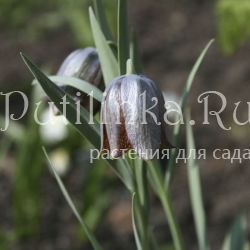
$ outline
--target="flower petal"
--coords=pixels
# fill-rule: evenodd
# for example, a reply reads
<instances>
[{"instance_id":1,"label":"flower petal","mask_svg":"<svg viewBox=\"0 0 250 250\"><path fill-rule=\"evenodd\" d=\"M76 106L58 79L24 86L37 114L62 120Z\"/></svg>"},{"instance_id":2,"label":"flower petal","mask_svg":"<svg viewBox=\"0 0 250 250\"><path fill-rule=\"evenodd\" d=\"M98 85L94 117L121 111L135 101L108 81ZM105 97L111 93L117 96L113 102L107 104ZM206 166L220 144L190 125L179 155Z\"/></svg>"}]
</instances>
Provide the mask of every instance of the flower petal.
<instances>
[{"instance_id":1,"label":"flower petal","mask_svg":"<svg viewBox=\"0 0 250 250\"><path fill-rule=\"evenodd\" d=\"M152 83L144 80L148 78L134 75L130 75L125 78L122 82L121 87L121 99L125 122L128 139L137 153L144 159L151 159L153 154L155 150L159 148L161 140L161 125L157 124L157 122L160 122L160 113L159 106L152 101L152 98L157 98L156 90L152 87ZM151 110L149 111L153 113L146 112L146 110Z\"/></svg>"}]
</instances>

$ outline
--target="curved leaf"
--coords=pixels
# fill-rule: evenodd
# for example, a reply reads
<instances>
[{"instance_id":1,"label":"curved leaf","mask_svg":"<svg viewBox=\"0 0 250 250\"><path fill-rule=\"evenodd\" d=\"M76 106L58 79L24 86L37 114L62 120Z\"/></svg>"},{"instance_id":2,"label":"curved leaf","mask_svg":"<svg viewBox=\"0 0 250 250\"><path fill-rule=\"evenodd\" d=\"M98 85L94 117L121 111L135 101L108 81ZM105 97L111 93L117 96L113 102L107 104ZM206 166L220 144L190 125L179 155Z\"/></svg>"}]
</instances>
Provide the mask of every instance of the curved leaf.
<instances>
[{"instance_id":1,"label":"curved leaf","mask_svg":"<svg viewBox=\"0 0 250 250\"><path fill-rule=\"evenodd\" d=\"M117 29L118 39L117 37L118 51L118 59L119 65L120 75L122 75L126 73L126 62L129 57L129 34L128 29L127 4L127 0L118 0L118 15L117 19L118 19Z\"/></svg>"},{"instance_id":2,"label":"curved leaf","mask_svg":"<svg viewBox=\"0 0 250 250\"><path fill-rule=\"evenodd\" d=\"M194 65L190 73L186 82L184 90L181 98L180 105L182 109L186 106L188 96L192 86L192 84L200 66L208 50L214 41L212 38L203 50ZM175 165L175 159L177 155L177 148L173 148L171 151L170 158L168 163L167 170L165 176L165 187L168 188L171 180ZM180 123L179 123L175 125L174 129L174 133L173 137L172 144L178 147L179 142L180 130Z\"/></svg>"},{"instance_id":3,"label":"curved leaf","mask_svg":"<svg viewBox=\"0 0 250 250\"><path fill-rule=\"evenodd\" d=\"M49 167L55 178L62 193L63 193L64 197L77 219L80 223L84 231L92 245L94 249L95 250L101 250L102 248L96 239L93 233L90 229L82 219L75 206L69 194L59 176L55 170L52 164L44 147L42 148L48 162Z\"/></svg>"},{"instance_id":4,"label":"curved leaf","mask_svg":"<svg viewBox=\"0 0 250 250\"><path fill-rule=\"evenodd\" d=\"M95 43L98 53L100 61L105 83L106 85L115 77L119 75L118 64L116 59L104 36L98 23L91 7L90 6L89 11L89 12L91 27Z\"/></svg>"},{"instance_id":5,"label":"curved leaf","mask_svg":"<svg viewBox=\"0 0 250 250\"><path fill-rule=\"evenodd\" d=\"M98 148L99 148L100 140L99 138L100 134L98 123L94 119L94 124L89 124L89 114L87 110L80 105L80 112L77 111L75 101L68 95L59 87L55 84L43 73L31 62L28 58L21 54L22 57L25 63L28 67L34 76L40 84L45 92L51 99L59 110L63 113L62 99L65 95L68 102L66 116L70 122L81 134L89 140L91 144ZM76 122L78 115L80 122Z\"/></svg>"},{"instance_id":6,"label":"curved leaf","mask_svg":"<svg viewBox=\"0 0 250 250\"><path fill-rule=\"evenodd\" d=\"M89 95L89 94L93 93L93 98L98 101L101 102L102 102L102 95L103 95L102 91L92 84L86 81L73 77L66 76L62 76L52 75L53 76L48 76L49 79L55 83L60 86L63 85L67 85L75 88ZM37 80L35 80L31 83L33 84L37 83Z\"/></svg>"},{"instance_id":7,"label":"curved leaf","mask_svg":"<svg viewBox=\"0 0 250 250\"><path fill-rule=\"evenodd\" d=\"M143 250L142 244L139 236L139 231L138 229L139 225L137 223L135 213L136 215L136 199L135 201L136 197L136 193L133 193L132 198L132 223L135 239L137 247L137 250Z\"/></svg>"},{"instance_id":8,"label":"curved leaf","mask_svg":"<svg viewBox=\"0 0 250 250\"><path fill-rule=\"evenodd\" d=\"M228 235L227 235L223 244L222 250L244 250L247 242L246 233L246 218L243 214L239 214L241 215L238 215L233 224Z\"/></svg>"},{"instance_id":9,"label":"curved leaf","mask_svg":"<svg viewBox=\"0 0 250 250\"><path fill-rule=\"evenodd\" d=\"M110 30L108 24L102 0L94 0L94 6L95 14L100 25L103 33L108 40L112 40L112 35Z\"/></svg>"},{"instance_id":10,"label":"curved leaf","mask_svg":"<svg viewBox=\"0 0 250 250\"><path fill-rule=\"evenodd\" d=\"M199 250L205 250L209 249L207 240L206 221L205 213L202 196L202 192L200 176L199 167L195 158L195 145L192 127L189 122L191 120L189 110L186 113L186 132L187 150L189 155L187 168L188 174L188 182L190 193L193 214L195 223L195 227L198 240L199 244Z\"/></svg>"}]
</instances>

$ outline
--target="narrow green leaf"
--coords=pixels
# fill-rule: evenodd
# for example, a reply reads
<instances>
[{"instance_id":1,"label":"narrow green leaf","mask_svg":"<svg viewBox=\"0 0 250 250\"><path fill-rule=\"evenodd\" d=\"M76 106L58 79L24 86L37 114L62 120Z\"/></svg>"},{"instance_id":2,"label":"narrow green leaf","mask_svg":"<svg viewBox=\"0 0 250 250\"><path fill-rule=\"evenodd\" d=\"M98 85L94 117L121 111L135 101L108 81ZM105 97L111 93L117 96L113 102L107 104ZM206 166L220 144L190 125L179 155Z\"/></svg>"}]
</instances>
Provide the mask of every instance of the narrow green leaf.
<instances>
[{"instance_id":1,"label":"narrow green leaf","mask_svg":"<svg viewBox=\"0 0 250 250\"><path fill-rule=\"evenodd\" d=\"M91 27L95 43L98 53L101 65L105 83L106 85L115 77L119 75L118 64L116 59L104 36L97 21L95 16L91 7L90 6L89 11L89 12Z\"/></svg>"},{"instance_id":2,"label":"narrow green leaf","mask_svg":"<svg viewBox=\"0 0 250 250\"><path fill-rule=\"evenodd\" d=\"M150 250L152 249L152 245L154 250L160 250L156 240L153 230L149 226L149 220L148 222L149 216L148 197L147 176L146 167L144 163L141 159L137 158L131 161L132 162L136 178L135 182L136 182L134 191L132 195L132 221L134 233L137 249Z\"/></svg>"},{"instance_id":3,"label":"narrow green leaf","mask_svg":"<svg viewBox=\"0 0 250 250\"><path fill-rule=\"evenodd\" d=\"M118 0L118 9L117 18L118 22L117 26L118 42L117 40L118 48L118 59L119 65L120 75L126 74L126 64L127 60L129 57L129 37L128 26L127 7L127 0Z\"/></svg>"},{"instance_id":4,"label":"narrow green leaf","mask_svg":"<svg viewBox=\"0 0 250 250\"><path fill-rule=\"evenodd\" d=\"M160 246L160 245L155 236L155 233L153 229L151 227L150 230L150 237L152 244L152 246L154 250L158 250L162 249Z\"/></svg>"},{"instance_id":5,"label":"narrow green leaf","mask_svg":"<svg viewBox=\"0 0 250 250\"><path fill-rule=\"evenodd\" d=\"M88 124L89 114L83 107L80 107L80 124L76 123L77 111L75 101L62 90L42 73L29 59L22 55L24 61L30 70L42 87L45 92L51 99L55 104L58 109L62 112L63 108L60 102L62 102L62 97L66 95L68 103L66 117L69 121L82 135L88 139L91 144L97 148L99 148L100 136L99 127L98 122L94 120L94 124ZM117 160L107 160L109 165L123 182L129 190L133 190L133 179L131 171L125 160L119 159Z\"/></svg>"},{"instance_id":6,"label":"narrow green leaf","mask_svg":"<svg viewBox=\"0 0 250 250\"><path fill-rule=\"evenodd\" d=\"M173 240L174 244L175 250L181 250L185 249L184 247L182 238L179 225L177 224L177 220L175 216L174 209L172 205L172 204L169 191L166 191L165 195L163 192L162 195L160 197L161 202L168 222Z\"/></svg>"},{"instance_id":7,"label":"narrow green leaf","mask_svg":"<svg viewBox=\"0 0 250 250\"><path fill-rule=\"evenodd\" d=\"M89 113L81 105L79 115L76 108L75 101L68 95L59 87L55 84L32 63L28 58L21 54L22 57L25 63L42 87L45 92L51 99L59 110L63 113L63 105L59 103L62 102L63 98L66 94L68 104L67 109L66 116L67 118L73 126L97 148L99 148L100 139L99 138L100 135L98 123L94 120L94 124L89 124ZM76 122L77 120L77 116L80 116L80 123Z\"/></svg>"},{"instance_id":8,"label":"narrow green leaf","mask_svg":"<svg viewBox=\"0 0 250 250\"><path fill-rule=\"evenodd\" d=\"M143 250L147 250L151 249L150 236L151 231L149 229L149 197L148 193L147 172L147 167L145 162L143 161L138 157L132 160L132 162L134 171L135 181L135 191L138 196L136 200L136 204L135 205L137 209L136 218L139 225L138 229L141 240L141 243L143 247ZM153 238L153 235L151 235L151 238Z\"/></svg>"},{"instance_id":9,"label":"narrow green leaf","mask_svg":"<svg viewBox=\"0 0 250 250\"><path fill-rule=\"evenodd\" d=\"M42 148L48 162L48 164L59 186L62 193L63 193L64 197L77 219L80 223L85 233L92 245L93 249L97 250L101 250L102 248L96 239L93 233L82 219L75 206L69 194L59 176L55 170L49 158L45 148L44 147Z\"/></svg>"},{"instance_id":10,"label":"narrow green leaf","mask_svg":"<svg viewBox=\"0 0 250 250\"><path fill-rule=\"evenodd\" d=\"M137 224L136 215L135 217L136 211L136 206L135 208L136 200L136 193L133 193L132 198L132 223L135 239L137 247L137 250L143 250L142 244L139 236L139 232L138 229L139 225Z\"/></svg>"},{"instance_id":11,"label":"narrow green leaf","mask_svg":"<svg viewBox=\"0 0 250 250\"><path fill-rule=\"evenodd\" d=\"M187 103L188 96L191 89L192 84L200 66L207 52L211 45L214 41L212 38L203 50L194 65L189 75L183 91L180 103L180 108L181 106L182 110L184 109ZM168 188L171 180L175 165L176 156L177 152L177 148L176 148L175 148L171 150L170 159L168 163L167 170L165 176L165 187ZM177 123L174 128L174 132L172 142L174 146L178 147L179 146L180 134L180 123Z\"/></svg>"},{"instance_id":12,"label":"narrow green leaf","mask_svg":"<svg viewBox=\"0 0 250 250\"><path fill-rule=\"evenodd\" d=\"M176 250L183 250L184 248L182 237L179 226L176 219L174 211L172 206L171 201L169 190L165 190L164 187L164 181L160 168L159 162L155 160L151 160L153 161L147 161L148 167L149 179L152 186L152 187L159 198L161 202L167 221L168 222L171 234L174 244Z\"/></svg>"},{"instance_id":13,"label":"narrow green leaf","mask_svg":"<svg viewBox=\"0 0 250 250\"><path fill-rule=\"evenodd\" d=\"M181 101L180 103L182 108L184 108L187 102L187 100L190 90L192 86L192 84L200 66L208 50L214 41L214 39L213 39L209 41L209 42L204 49L198 58L193 67L189 75L186 83L185 86L182 96Z\"/></svg>"},{"instance_id":14,"label":"narrow green leaf","mask_svg":"<svg viewBox=\"0 0 250 250\"><path fill-rule=\"evenodd\" d=\"M95 14L96 16L102 31L105 36L107 40L111 40L112 42L112 36L107 20L106 15L104 10L103 1L101 0L93 0L94 4L94 8Z\"/></svg>"},{"instance_id":15,"label":"narrow green leaf","mask_svg":"<svg viewBox=\"0 0 250 250\"><path fill-rule=\"evenodd\" d=\"M196 233L198 240L200 250L208 250L209 248L207 240L206 221L205 212L203 203L201 183L200 176L199 168L198 164L196 160L195 145L192 127L189 122L191 121L190 115L190 111L186 111L186 131L187 151L189 156L188 161L188 169L187 167L188 175L188 182L192 208L195 224Z\"/></svg>"},{"instance_id":16,"label":"narrow green leaf","mask_svg":"<svg viewBox=\"0 0 250 250\"><path fill-rule=\"evenodd\" d=\"M134 181L131 169L126 159L116 159L112 160L107 160L110 167L111 166L118 176L123 182L129 191L130 189L131 193L134 189Z\"/></svg>"},{"instance_id":17,"label":"narrow green leaf","mask_svg":"<svg viewBox=\"0 0 250 250\"><path fill-rule=\"evenodd\" d=\"M73 77L52 75L53 76L48 76L48 78L59 86L63 85L67 85L75 88L88 95L92 95L94 99L100 102L102 102L102 95L103 95L102 91L92 84L86 81L76 78ZM31 83L34 84L39 83L37 82L39 81L35 80Z\"/></svg>"},{"instance_id":18,"label":"narrow green leaf","mask_svg":"<svg viewBox=\"0 0 250 250\"><path fill-rule=\"evenodd\" d=\"M238 215L233 224L228 234L227 235L223 244L222 250L244 250L247 245L246 228L247 224L245 215L241 214L239 215Z\"/></svg>"},{"instance_id":19,"label":"narrow green leaf","mask_svg":"<svg viewBox=\"0 0 250 250\"><path fill-rule=\"evenodd\" d=\"M127 75L134 74L135 73L134 66L132 60L132 59L129 58L126 63L126 73Z\"/></svg>"},{"instance_id":20,"label":"narrow green leaf","mask_svg":"<svg viewBox=\"0 0 250 250\"><path fill-rule=\"evenodd\" d=\"M142 66L140 53L139 49L137 36L135 32L136 31L132 31L132 36L130 44L130 58L131 58L133 63L133 67L136 73L138 74L142 73Z\"/></svg>"},{"instance_id":21,"label":"narrow green leaf","mask_svg":"<svg viewBox=\"0 0 250 250\"><path fill-rule=\"evenodd\" d=\"M160 197L163 192L165 191L163 188L163 177L160 169L160 165L158 161L156 160L152 160L150 161L146 161L146 162L148 166L148 177L151 185L155 193Z\"/></svg>"},{"instance_id":22,"label":"narrow green leaf","mask_svg":"<svg viewBox=\"0 0 250 250\"><path fill-rule=\"evenodd\" d=\"M138 192L139 199L141 206L145 209L147 209L148 204L148 199L147 180L147 169L145 165L144 167L144 163L141 159L137 158L134 161L134 165L136 179Z\"/></svg>"}]
</instances>

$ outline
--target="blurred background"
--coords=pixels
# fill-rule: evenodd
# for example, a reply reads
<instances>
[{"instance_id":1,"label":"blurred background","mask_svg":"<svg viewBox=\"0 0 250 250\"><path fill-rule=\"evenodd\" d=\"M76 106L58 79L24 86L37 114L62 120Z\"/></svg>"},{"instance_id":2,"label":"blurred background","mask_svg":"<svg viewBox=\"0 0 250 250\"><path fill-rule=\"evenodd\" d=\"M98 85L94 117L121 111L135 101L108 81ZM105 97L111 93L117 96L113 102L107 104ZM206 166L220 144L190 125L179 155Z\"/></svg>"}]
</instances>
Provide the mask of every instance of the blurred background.
<instances>
[{"instance_id":1,"label":"blurred background","mask_svg":"<svg viewBox=\"0 0 250 250\"><path fill-rule=\"evenodd\" d=\"M156 0L145 0L135 1L129 0L129 21L138 35L143 65L144 73L158 83L167 96L178 100L189 72L196 59L208 41L212 38L217 39L210 49L194 82L189 101L192 109L193 119L197 121L194 130L197 147L208 149L207 159L199 162L201 171L208 226L208 234L212 249L218 249L221 245L225 235L235 216L242 210L250 211L250 170L248 160L243 163L212 159L212 151L216 148L249 148L250 126L235 126L232 114L235 102L245 102L237 113L241 121L247 120L248 112L246 101L249 101L250 83L250 0L244 0ZM93 228L104 247L110 250L135 249L131 222L130 195L106 165L102 161L89 165L89 145L70 127L61 125L60 118L56 118L55 127L45 127L42 131L28 114L19 122L11 122L8 131L0 133L0 250L10 249L21 250L50 250L91 249L79 225L65 201L54 179L48 171L40 145L45 145L49 150L51 159L87 223ZM31 88L32 78L18 54L22 51L47 73L55 74L64 58L74 49L93 44L88 18L88 7L91 1L83 0L36 0L0 0L0 90L4 93L15 90L23 91L33 100L35 95ZM179 163L172 186L175 209L189 249L197 249L188 191L185 166ZM217 124L215 118L210 119L211 125L201 125L203 118L203 105L197 102L197 97L202 93L209 90L219 91L227 97L228 105L223 114L223 122L233 129L229 131L223 131ZM161 242L171 241L168 228L164 221L164 216L156 198L152 196L151 222ZM116 1L105 0L105 5L110 25L116 34ZM12 95L11 100L11 112L18 116L24 101L17 95ZM5 112L5 98L0 95L0 121L2 125ZM218 110L221 104L215 98L210 104L211 109ZM41 115L46 117L46 111Z\"/></svg>"}]
</instances>

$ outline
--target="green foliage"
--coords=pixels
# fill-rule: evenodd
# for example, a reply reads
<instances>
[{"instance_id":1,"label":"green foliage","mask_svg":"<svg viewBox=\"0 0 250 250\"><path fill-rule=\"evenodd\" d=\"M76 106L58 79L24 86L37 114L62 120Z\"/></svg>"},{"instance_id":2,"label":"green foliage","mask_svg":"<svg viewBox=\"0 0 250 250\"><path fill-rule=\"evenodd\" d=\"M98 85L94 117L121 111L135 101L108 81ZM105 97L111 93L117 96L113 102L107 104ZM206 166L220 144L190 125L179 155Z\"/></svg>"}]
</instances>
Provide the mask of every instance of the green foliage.
<instances>
[{"instance_id":1,"label":"green foliage","mask_svg":"<svg viewBox=\"0 0 250 250\"><path fill-rule=\"evenodd\" d=\"M118 0L118 5L117 24L118 22L117 29L117 35L118 53L119 71L120 75L124 75L126 72L126 63L129 58L129 33L128 29L127 10L127 4L126 0Z\"/></svg>"},{"instance_id":2,"label":"green foliage","mask_svg":"<svg viewBox=\"0 0 250 250\"><path fill-rule=\"evenodd\" d=\"M9 28L20 28L25 26L29 20L30 16L31 18L31 13L35 11L38 14L41 10L48 11L52 8L56 7L55 6L56 1L53 1L47 0L45 5L44 1L40 0L36 1L30 0L25 0L21 1L17 0L1 0L0 3L0 22L2 23Z\"/></svg>"},{"instance_id":3,"label":"green foliage","mask_svg":"<svg viewBox=\"0 0 250 250\"><path fill-rule=\"evenodd\" d=\"M194 80L199 68L200 68L201 64L202 63L204 58L210 47L214 41L212 38L206 46L202 51L200 55L197 59L191 70L189 74L186 82L184 88L181 98L180 102L180 106L183 111L187 105L188 97ZM171 150L171 154L167 169L165 176L165 184L166 188L168 188L170 184L175 166L175 159L177 155L177 148L174 148ZM172 143L177 147L179 147L180 133L180 123L177 123L174 128Z\"/></svg>"},{"instance_id":4,"label":"green foliage","mask_svg":"<svg viewBox=\"0 0 250 250\"><path fill-rule=\"evenodd\" d=\"M66 85L71 86L79 90L84 93L89 94L92 92L93 94L93 98L98 101L101 102L102 100L102 96L103 94L101 90L94 86L90 83L77 78L61 76L55 75L56 76L51 76L48 78L52 81L62 85ZM35 81L34 79L33 84L37 84L38 83L36 79Z\"/></svg>"},{"instance_id":5,"label":"green foliage","mask_svg":"<svg viewBox=\"0 0 250 250\"><path fill-rule=\"evenodd\" d=\"M219 39L222 49L227 53L232 53L239 47L245 43L250 37L250 0L219 0L216 6L216 10L218 18L218 27Z\"/></svg>"},{"instance_id":6,"label":"green foliage","mask_svg":"<svg viewBox=\"0 0 250 250\"><path fill-rule=\"evenodd\" d=\"M91 243L94 250L101 250L102 248L96 239L93 233L82 218L81 217L76 208L72 200L61 179L54 168L51 162L45 149L44 147L43 150L43 151L47 159L48 163L49 166L60 188L63 194L65 199L73 212L77 219L81 225L83 229Z\"/></svg>"},{"instance_id":7,"label":"green foliage","mask_svg":"<svg viewBox=\"0 0 250 250\"><path fill-rule=\"evenodd\" d=\"M136 217L136 202L137 200L136 193L133 193L132 198L132 224L135 237L135 239L137 247L138 250L142 250L146 248L143 248L143 243L139 236L139 228L138 230L139 226ZM148 245L147 247L149 247Z\"/></svg>"},{"instance_id":8,"label":"green foliage","mask_svg":"<svg viewBox=\"0 0 250 250\"><path fill-rule=\"evenodd\" d=\"M173 242L167 249L181 250L185 249L185 245L172 202L171 191L169 187L174 168L175 150L171 155L171 159L169 167L166 172L161 171L161 164L160 160L144 161L140 159L132 159L106 160L107 163L122 181L130 193L132 198L132 222L137 249L141 250L160 249L151 229L149 223L150 191L150 183L153 190L159 199L167 221ZM108 24L101 0L96 0L94 3L94 12L91 6L89 12L90 23L94 41L99 55L102 71L106 85L116 76L126 73L126 65L127 67L127 72L141 71L137 42L135 36L129 37L127 18L126 4L126 0L120 0L118 6L117 33L117 39L114 39ZM48 77L43 73L26 57L22 55L24 61L31 72L46 93L60 111L62 111L61 99L66 95L69 105L67 108L66 118L94 147L99 148L100 137L101 135L98 120L93 121L96 124L88 124L89 113L85 108L81 107L80 112L80 118L81 124L76 124L76 119L77 109L73 99L69 96L55 83L51 80L59 80L55 77ZM188 172L189 184L192 207L199 246L201 250L208 249L206 230L205 215L202 199L200 177L197 163L189 159L188 164L189 169ZM82 227L91 244L94 249L100 249L102 248L95 237L91 227L80 216L61 180L51 163L45 150L44 151L51 170L65 198ZM195 76L205 55L213 41L212 39L202 52L193 67L188 77L183 93L181 101L181 108L184 109L187 105L187 99ZM242 234L242 223L237 222L232 231L230 238L235 240L230 240L236 246L241 248L244 244ZM187 148L191 149L195 148L193 133L191 127L187 126L186 130L187 142ZM87 92L91 88L90 84L85 82L80 86L81 82L73 81L76 88L82 88L83 92ZM100 209L96 214L101 214L103 207L97 204L97 208L89 204L93 204L89 196L85 198L89 201L87 211L91 208ZM173 137L176 143L180 135L180 125L177 125L174 131ZM96 98L100 103L102 93L94 87L93 90ZM90 185L90 193L102 192L99 190ZM90 224L95 225L95 216L90 214ZM96 172L95 178L99 179L103 172ZM65 78L65 83L70 80ZM187 120L191 119L188 115ZM88 212L83 215L88 215Z\"/></svg>"},{"instance_id":9,"label":"green foliage","mask_svg":"<svg viewBox=\"0 0 250 250\"><path fill-rule=\"evenodd\" d=\"M148 228L148 219L147 202L148 198L147 185L144 181L146 177L146 170L143 166L141 160L138 162L123 160L111 161L107 161L127 187L132 194L132 196L135 191L138 195L138 199L133 199L133 221L137 245L139 249L143 246L143 249L150 249L150 244L147 239L153 239L154 236L148 233L152 233ZM153 188L161 201L170 229L170 230L176 250L180 250L184 249L184 246L179 226L177 222L171 202L171 197L169 191L165 189L164 178L163 174L160 170L158 161L150 161L146 163L149 177ZM118 62L113 50L110 48L105 36L91 8L90 11L90 18L93 35L99 53L102 69L106 84L114 77L118 74ZM69 97L70 104L69 111L66 115L67 119L97 148L100 134L95 121L95 125L91 125L87 124L88 113L85 109L81 109L81 118L82 125L78 126L75 122L76 106L73 105L73 101ZM23 59L30 70L37 79L46 93L60 110L63 108L59 104L60 100L65 94L60 88L46 77L30 60L23 56ZM204 50L194 66L187 81L186 87L184 91L183 104L187 98L187 94L190 90L191 84L201 62L212 41L211 41ZM118 47L120 51L126 50L123 43L119 43ZM133 65L132 60L128 60L128 65ZM137 169L132 172L133 166ZM75 209L72 210L75 214ZM125 29L123 26L121 30ZM68 201L68 194L66 198ZM131 66L127 68L133 68Z\"/></svg>"},{"instance_id":10,"label":"green foliage","mask_svg":"<svg viewBox=\"0 0 250 250\"><path fill-rule=\"evenodd\" d=\"M142 73L142 65L140 55L139 47L138 42L137 35L135 31L133 31L131 35L131 39L129 51L130 57L133 63L133 66L135 73L140 74Z\"/></svg>"},{"instance_id":11,"label":"green foliage","mask_svg":"<svg viewBox=\"0 0 250 250\"><path fill-rule=\"evenodd\" d=\"M190 124L191 118L189 109L186 112L186 137L188 154L191 156L188 160L187 170L188 174L188 182L190 194L190 197L195 225L196 232L198 240L200 250L208 250L209 248L207 240L206 223L205 209L204 209L202 193L200 173L198 164L196 160L196 151L193 132L192 128Z\"/></svg>"},{"instance_id":12,"label":"green foliage","mask_svg":"<svg viewBox=\"0 0 250 250\"><path fill-rule=\"evenodd\" d=\"M92 8L89 8L90 21L93 35L96 47L98 52L101 65L104 79L106 85L115 77L119 75L118 66L117 61L105 37L105 35L101 29L101 27L97 21L97 20L93 12Z\"/></svg>"},{"instance_id":13,"label":"green foliage","mask_svg":"<svg viewBox=\"0 0 250 250\"><path fill-rule=\"evenodd\" d=\"M18 142L18 147L15 178L13 192L14 190L14 196L13 205L15 217L16 231L19 236L26 236L31 235L38 234L39 225L40 203L40 183L42 171L43 158L41 155L41 144L42 146L39 130L39 125L35 122L33 118L33 114L35 109L35 103L37 100L37 88L33 88L33 92L31 105L33 110L30 113L27 130L23 133L22 137Z\"/></svg>"},{"instance_id":14,"label":"green foliage","mask_svg":"<svg viewBox=\"0 0 250 250\"><path fill-rule=\"evenodd\" d=\"M110 192L114 186L112 182L113 176L112 179L105 173L107 173L106 169L103 165L103 161L97 161L90 166L86 182L84 183L82 195L83 207L81 210L81 213L85 220L87 225L93 230L97 229L99 224L101 222L104 212L108 208L109 202L112 198ZM81 239L83 238L81 230Z\"/></svg>"},{"instance_id":15,"label":"green foliage","mask_svg":"<svg viewBox=\"0 0 250 250\"><path fill-rule=\"evenodd\" d=\"M93 41L89 24L88 13L88 7L92 1L88 0L36 0L38 1L26 0L21 1L15 0L0 0L0 22L4 28L13 32L15 36L19 36L25 40L27 36L30 42L31 39L36 40L43 36L44 33L49 30L55 30L61 28L69 27L73 34L72 38L77 45L82 46L92 45ZM107 0L103 3L107 10L108 18L107 18L112 27L114 26L116 16L112 10L115 5L115 1L109 1ZM31 21L33 25L28 25Z\"/></svg>"},{"instance_id":16,"label":"green foliage","mask_svg":"<svg viewBox=\"0 0 250 250\"><path fill-rule=\"evenodd\" d=\"M223 244L222 250L243 250L247 249L247 245L246 228L247 224L246 223L246 216L243 214L239 214L235 219L232 226L230 230L226 236L225 240Z\"/></svg>"},{"instance_id":17,"label":"green foliage","mask_svg":"<svg viewBox=\"0 0 250 250\"><path fill-rule=\"evenodd\" d=\"M106 15L106 12L104 10L104 5L102 0L93 0L94 4L94 8L95 14L96 16L101 29L106 39L111 41L113 40L111 31L109 27Z\"/></svg>"},{"instance_id":18,"label":"green foliage","mask_svg":"<svg viewBox=\"0 0 250 250\"><path fill-rule=\"evenodd\" d=\"M44 74L27 58L23 55L21 55L24 61L34 76L41 85L44 90L49 97L54 101L54 103L59 110L59 111L63 113L63 106L61 102L62 99L65 95L69 104L67 112L67 119L75 126L78 131L90 141L93 146L99 148L99 136L100 132L96 120L93 125L88 123L89 119L89 115L87 111L84 107L80 106L80 120L81 124L76 123L77 113L75 102L72 97L67 94L59 87L55 84Z\"/></svg>"}]
</instances>

